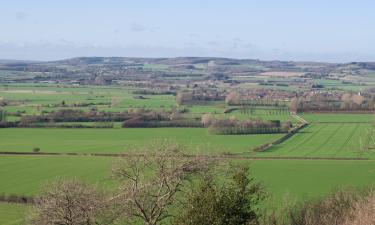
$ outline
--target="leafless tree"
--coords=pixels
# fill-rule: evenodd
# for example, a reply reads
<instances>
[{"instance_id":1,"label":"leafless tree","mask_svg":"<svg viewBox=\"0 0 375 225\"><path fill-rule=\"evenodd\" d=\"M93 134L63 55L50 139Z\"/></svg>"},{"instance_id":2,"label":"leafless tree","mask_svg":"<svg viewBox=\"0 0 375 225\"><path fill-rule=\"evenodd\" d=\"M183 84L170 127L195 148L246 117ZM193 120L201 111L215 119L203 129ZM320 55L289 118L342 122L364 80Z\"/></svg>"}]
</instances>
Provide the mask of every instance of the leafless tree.
<instances>
[{"instance_id":1,"label":"leafless tree","mask_svg":"<svg viewBox=\"0 0 375 225\"><path fill-rule=\"evenodd\" d=\"M110 210L115 208L113 204L105 194L94 186L80 181L76 179L68 180L61 179L45 186L38 197L37 197L30 213L26 218L27 224L50 225L106 225L115 223L117 216L116 212Z\"/></svg>"},{"instance_id":2,"label":"leafless tree","mask_svg":"<svg viewBox=\"0 0 375 225\"><path fill-rule=\"evenodd\" d=\"M179 107L180 106L187 102L192 101L193 97L193 93L189 91L180 91L182 92L178 92L176 96L176 103Z\"/></svg>"},{"instance_id":3,"label":"leafless tree","mask_svg":"<svg viewBox=\"0 0 375 225\"><path fill-rule=\"evenodd\" d=\"M213 114L208 113L207 114L203 114L201 118L201 122L203 125L203 126L207 127L211 124L214 119L215 118L211 115Z\"/></svg>"},{"instance_id":4,"label":"leafless tree","mask_svg":"<svg viewBox=\"0 0 375 225\"><path fill-rule=\"evenodd\" d=\"M201 157L188 157L183 154L184 147L178 144L167 141L158 141L144 147L133 152L131 157L123 159L113 167L114 176L123 181L119 195L114 198L123 203L124 209L124 213L130 218L132 222L140 221L147 225L154 225L159 224L171 215L168 210L176 203L176 195L180 192L183 185L187 183L192 175L200 172L206 169L208 164L206 159Z\"/></svg>"},{"instance_id":5,"label":"leafless tree","mask_svg":"<svg viewBox=\"0 0 375 225\"><path fill-rule=\"evenodd\" d=\"M226 96L225 101L228 105L238 104L240 100L240 97L238 93L234 91L231 92Z\"/></svg>"},{"instance_id":6,"label":"leafless tree","mask_svg":"<svg viewBox=\"0 0 375 225\"><path fill-rule=\"evenodd\" d=\"M361 106L364 101L364 97L360 95L353 95L351 98L351 99L353 102L354 103L358 106Z\"/></svg>"},{"instance_id":7,"label":"leafless tree","mask_svg":"<svg viewBox=\"0 0 375 225\"><path fill-rule=\"evenodd\" d=\"M298 99L297 97L293 97L290 102L289 109L291 112L296 113L298 109Z\"/></svg>"}]
</instances>

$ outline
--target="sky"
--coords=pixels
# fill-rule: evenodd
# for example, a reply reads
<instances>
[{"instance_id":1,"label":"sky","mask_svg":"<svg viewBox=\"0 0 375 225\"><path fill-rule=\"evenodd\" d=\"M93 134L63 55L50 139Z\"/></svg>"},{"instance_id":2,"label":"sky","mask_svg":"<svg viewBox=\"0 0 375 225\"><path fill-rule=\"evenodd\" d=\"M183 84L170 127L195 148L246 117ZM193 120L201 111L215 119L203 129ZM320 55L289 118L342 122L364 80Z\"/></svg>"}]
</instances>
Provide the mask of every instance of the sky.
<instances>
[{"instance_id":1,"label":"sky","mask_svg":"<svg viewBox=\"0 0 375 225\"><path fill-rule=\"evenodd\" d=\"M1 0L0 15L0 59L45 60L54 60L74 57L89 56L165 57L204 56L259 59L266 60L288 60L338 62L365 61L375 61L375 1L371 0L131 0L32 0Z\"/></svg>"}]
</instances>

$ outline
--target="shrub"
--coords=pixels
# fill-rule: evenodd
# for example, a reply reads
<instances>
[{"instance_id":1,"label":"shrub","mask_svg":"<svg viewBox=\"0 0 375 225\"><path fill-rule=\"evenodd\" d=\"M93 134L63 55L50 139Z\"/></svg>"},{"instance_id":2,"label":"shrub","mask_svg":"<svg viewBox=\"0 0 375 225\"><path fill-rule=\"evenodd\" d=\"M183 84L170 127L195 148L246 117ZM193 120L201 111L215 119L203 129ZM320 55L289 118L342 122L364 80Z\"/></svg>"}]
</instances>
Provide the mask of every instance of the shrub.
<instances>
[{"instance_id":1,"label":"shrub","mask_svg":"<svg viewBox=\"0 0 375 225\"><path fill-rule=\"evenodd\" d=\"M246 167L239 166L232 168L229 181L222 184L217 180L218 176L213 174L207 175L202 178L198 187L193 189L188 195L187 199L182 208L175 218L174 223L180 225L209 225L213 224L218 225L235 225L258 224L259 213L258 206L265 196L261 185L248 177L249 168Z\"/></svg>"},{"instance_id":2,"label":"shrub","mask_svg":"<svg viewBox=\"0 0 375 225\"><path fill-rule=\"evenodd\" d=\"M40 152L40 148L39 147L35 147L31 150L35 153L36 153Z\"/></svg>"},{"instance_id":3,"label":"shrub","mask_svg":"<svg viewBox=\"0 0 375 225\"><path fill-rule=\"evenodd\" d=\"M292 205L281 210L283 213L278 213L272 212L263 218L263 225L366 225L375 224L375 207L375 195L373 190L368 191L347 189L333 192L323 198L308 200L301 203Z\"/></svg>"}]
</instances>

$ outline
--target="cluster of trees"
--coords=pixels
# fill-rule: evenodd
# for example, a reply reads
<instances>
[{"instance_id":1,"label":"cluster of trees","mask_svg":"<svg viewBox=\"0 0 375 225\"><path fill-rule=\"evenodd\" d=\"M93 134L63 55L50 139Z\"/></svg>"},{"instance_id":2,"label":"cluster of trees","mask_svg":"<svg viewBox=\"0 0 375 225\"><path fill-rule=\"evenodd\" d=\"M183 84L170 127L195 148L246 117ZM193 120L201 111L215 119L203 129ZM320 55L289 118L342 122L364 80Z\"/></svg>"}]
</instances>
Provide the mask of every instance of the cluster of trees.
<instances>
[{"instance_id":1,"label":"cluster of trees","mask_svg":"<svg viewBox=\"0 0 375 225\"><path fill-rule=\"evenodd\" d=\"M170 120L158 121L153 121L145 120L142 118L133 118L123 122L122 125L123 128L146 128L167 127L202 127L202 125L199 120L187 119Z\"/></svg>"},{"instance_id":2,"label":"cluster of trees","mask_svg":"<svg viewBox=\"0 0 375 225\"><path fill-rule=\"evenodd\" d=\"M249 120L240 121L233 117L228 119L218 119L214 118L211 114L204 114L201 119L201 123L206 127L208 127L209 132L213 134L233 135L242 134L253 134L276 133L287 132L292 126L291 122L282 123L278 120L267 121L263 121L259 119Z\"/></svg>"},{"instance_id":3,"label":"cluster of trees","mask_svg":"<svg viewBox=\"0 0 375 225\"><path fill-rule=\"evenodd\" d=\"M26 125L24 124L18 123L17 126L18 127L39 128L113 128L114 126L114 124L110 122L100 122L96 123L89 124L71 123L34 123Z\"/></svg>"},{"instance_id":4,"label":"cluster of trees","mask_svg":"<svg viewBox=\"0 0 375 225\"><path fill-rule=\"evenodd\" d=\"M273 115L282 115L289 114L289 108L287 107L274 107L272 108L267 108L267 110L268 114ZM244 114L248 114L252 115L257 108L250 105L241 105L240 109L239 107L240 112Z\"/></svg>"},{"instance_id":5,"label":"cluster of trees","mask_svg":"<svg viewBox=\"0 0 375 225\"><path fill-rule=\"evenodd\" d=\"M136 110L130 109L126 112L101 112L93 110L87 112L79 110L67 109L61 109L57 111L45 114L39 115L30 115L22 117L21 122L21 126L27 126L38 123L45 123L68 122L121 122L126 121L130 119L139 118L146 121L164 121L169 120L175 114L180 112L175 112L159 111L147 110L142 108Z\"/></svg>"},{"instance_id":6,"label":"cluster of trees","mask_svg":"<svg viewBox=\"0 0 375 225\"><path fill-rule=\"evenodd\" d=\"M184 90L186 91L181 91L176 94L176 104L179 106L188 104L192 104L197 102L208 101L215 101L224 100L225 96L221 93L217 91L211 90L212 91L206 90L196 90L190 91Z\"/></svg>"},{"instance_id":7,"label":"cluster of trees","mask_svg":"<svg viewBox=\"0 0 375 225\"><path fill-rule=\"evenodd\" d=\"M38 123L57 122L121 122L131 117L128 112L123 112L119 113L115 112L109 112L89 111L87 112L79 110L67 109L60 109L60 110L46 114L38 115L31 115L23 116L21 120L21 124L25 126L32 124Z\"/></svg>"},{"instance_id":8,"label":"cluster of trees","mask_svg":"<svg viewBox=\"0 0 375 225\"><path fill-rule=\"evenodd\" d=\"M294 112L313 111L371 111L375 110L375 96L365 96L358 94L349 93L345 93L340 96L336 97L321 95L309 96L295 97L291 99L290 106L290 111Z\"/></svg>"},{"instance_id":9,"label":"cluster of trees","mask_svg":"<svg viewBox=\"0 0 375 225\"><path fill-rule=\"evenodd\" d=\"M6 121L7 113L5 110L0 109L0 122L2 122Z\"/></svg>"},{"instance_id":10,"label":"cluster of trees","mask_svg":"<svg viewBox=\"0 0 375 225\"><path fill-rule=\"evenodd\" d=\"M0 122L0 128L10 128L17 127L19 126L19 122L2 121L1 121Z\"/></svg>"},{"instance_id":11,"label":"cluster of trees","mask_svg":"<svg viewBox=\"0 0 375 225\"><path fill-rule=\"evenodd\" d=\"M186 110L182 109L178 111L174 110L170 112L162 112L164 113L158 116L154 116L144 115L136 116L123 122L122 125L123 128L141 128L164 127L202 127L202 125L199 120L199 117L198 119L194 118L185 118L182 113ZM155 114L153 115L157 115L159 114Z\"/></svg>"},{"instance_id":12,"label":"cluster of trees","mask_svg":"<svg viewBox=\"0 0 375 225\"><path fill-rule=\"evenodd\" d=\"M156 225L168 223L178 225L208 224L225 225L234 225L257 224L260 216L259 205L265 196L262 186L249 177L249 168L241 166L234 166L219 175L215 169L215 163L203 157L189 157L183 156L183 146L168 142L160 142L144 148L138 149L128 158L121 159L113 167L113 178L118 179L119 189L115 194L104 191L99 188L75 179L71 180L59 180L44 187L39 196L35 198L32 208L26 219L28 224L51 225L86 225L135 224Z\"/></svg>"},{"instance_id":13,"label":"cluster of trees","mask_svg":"<svg viewBox=\"0 0 375 225\"><path fill-rule=\"evenodd\" d=\"M10 122L0 121L0 128L7 127L51 127L74 128L113 128L113 122L123 122L122 126L125 128L136 127L202 127L202 125L198 118L186 118L182 115L187 111L184 108L167 111L162 110L158 111L139 108L141 109L130 109L126 112L101 112L93 110L87 112L79 110L67 109L61 109L57 111L44 113L40 115L29 115L23 116L19 122ZM79 122L99 122L88 125L79 124ZM0 115L4 115L3 114L0 110Z\"/></svg>"},{"instance_id":14,"label":"cluster of trees","mask_svg":"<svg viewBox=\"0 0 375 225\"><path fill-rule=\"evenodd\" d=\"M257 90L249 90L240 92L234 91L229 92L226 96L225 101L227 105L240 106L264 106L285 107L287 106L284 100L289 98L291 94L284 91L278 90L266 90L261 89Z\"/></svg>"},{"instance_id":15,"label":"cluster of trees","mask_svg":"<svg viewBox=\"0 0 375 225\"><path fill-rule=\"evenodd\" d=\"M141 89L137 90L136 90L132 92L133 94L140 95L176 95L176 91L172 90L161 90L163 89L157 90Z\"/></svg>"}]
</instances>

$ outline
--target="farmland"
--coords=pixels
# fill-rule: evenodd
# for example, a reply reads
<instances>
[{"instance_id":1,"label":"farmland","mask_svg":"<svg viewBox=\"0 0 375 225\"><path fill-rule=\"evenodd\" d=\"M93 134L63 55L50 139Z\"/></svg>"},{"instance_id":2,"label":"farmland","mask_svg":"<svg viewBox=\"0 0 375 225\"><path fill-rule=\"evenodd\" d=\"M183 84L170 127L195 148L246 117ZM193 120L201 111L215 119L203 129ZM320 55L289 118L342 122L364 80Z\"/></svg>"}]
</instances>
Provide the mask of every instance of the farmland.
<instances>
[{"instance_id":1,"label":"farmland","mask_svg":"<svg viewBox=\"0 0 375 225\"><path fill-rule=\"evenodd\" d=\"M182 144L187 145L190 153L201 153L210 154L214 153L219 154L225 152L237 153L246 152L251 152L252 148L281 137L281 134L242 135L234 135L226 136L209 134L205 128L153 128L145 129L141 128L123 129L83 129L35 128L31 129L27 128L10 129L0 129L0 151L10 151L31 152L33 148L38 147L44 152L56 152L99 153L121 153L132 147L155 140L162 139L174 140ZM16 141L22 139L22 142Z\"/></svg>"},{"instance_id":2,"label":"farmland","mask_svg":"<svg viewBox=\"0 0 375 225\"><path fill-rule=\"evenodd\" d=\"M279 156L302 157L349 157L353 158L370 157L374 157L373 153L364 151L364 147L368 141L367 139L371 125L366 123L320 123L318 124L312 124L303 129L292 137L281 144L273 146L265 152L260 153L259 155L266 156Z\"/></svg>"},{"instance_id":3,"label":"farmland","mask_svg":"<svg viewBox=\"0 0 375 225\"><path fill-rule=\"evenodd\" d=\"M253 176L264 185L269 196L266 203L279 205L281 200L287 196L298 201L323 195L334 189L348 186L361 187L375 185L375 157L373 133L373 94L370 90L361 94L356 91L366 90L372 85L339 80L311 78L303 72L275 71L273 64L258 65L255 61L240 65L217 66L225 75L214 73L202 74L208 63L196 63L189 71L160 62L137 64L127 67L130 71L136 67L138 72L135 77L116 74L122 79L111 84L91 81L81 64L58 67L70 69L75 68L69 75L48 73L49 78L45 81L41 73L24 72L25 77L7 70L0 77L9 82L0 84L0 194L33 197L38 195L43 185L58 178L77 178L115 192L118 184L111 178L111 167L118 159L116 154L127 153L130 158L135 147L142 147L155 141L166 140L176 142L184 146L185 155L211 156L224 162L249 165ZM0 202L0 224L21 224L28 205L8 203ZM228 73L231 68L244 74ZM215 133L215 128L221 128L224 133ZM117 68L106 68L108 74ZM18 78L27 80L19 84ZM303 125L303 129L295 129ZM251 73L245 74L250 69Z\"/></svg>"},{"instance_id":4,"label":"farmland","mask_svg":"<svg viewBox=\"0 0 375 225\"><path fill-rule=\"evenodd\" d=\"M305 160L241 160L232 162L239 163L245 163L251 166L253 175L266 186L275 198L281 198L287 193L293 193L293 197L300 198L307 196L315 196L323 194L339 186L347 185L362 186L374 182L375 174L375 167L373 161L341 161L321 160L317 161ZM1 184L0 189L7 193L31 195L38 193L41 185L58 177L79 177L93 183L97 183L105 186L108 188L113 188L113 183L110 178L111 166L117 159L105 157L85 157L77 156L73 157L61 156L33 156L29 157L21 156L6 156L0 158L1 167L0 180L8 180L9 182ZM322 183L318 187L314 185L317 180ZM351 179L346 178L351 175Z\"/></svg>"},{"instance_id":5,"label":"farmland","mask_svg":"<svg viewBox=\"0 0 375 225\"><path fill-rule=\"evenodd\" d=\"M20 225L24 219L25 214L27 210L27 207L23 205L19 204L0 203L0 224L5 225Z\"/></svg>"}]
</instances>

